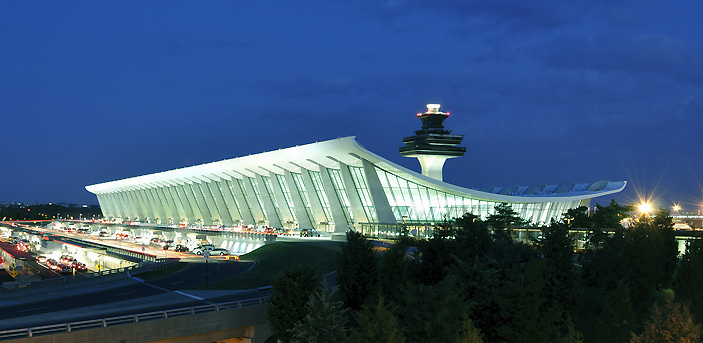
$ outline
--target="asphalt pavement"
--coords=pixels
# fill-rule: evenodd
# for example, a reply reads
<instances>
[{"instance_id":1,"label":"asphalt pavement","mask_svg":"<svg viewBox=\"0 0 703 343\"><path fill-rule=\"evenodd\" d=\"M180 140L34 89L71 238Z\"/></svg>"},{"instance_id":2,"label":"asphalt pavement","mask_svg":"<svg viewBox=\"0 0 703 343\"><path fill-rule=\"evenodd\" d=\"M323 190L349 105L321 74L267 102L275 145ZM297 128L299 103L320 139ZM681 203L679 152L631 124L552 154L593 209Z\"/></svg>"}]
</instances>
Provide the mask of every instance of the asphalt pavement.
<instances>
[{"instance_id":1,"label":"asphalt pavement","mask_svg":"<svg viewBox=\"0 0 703 343\"><path fill-rule=\"evenodd\" d=\"M86 320L184 307L189 307L220 302L240 300L268 295L268 290L230 291L199 291L187 289L205 284L205 263L189 263L188 267L176 273L146 282L139 278L126 275L119 278L102 281L99 278L67 289L54 290L47 288L34 290L29 287L23 290L0 295L0 330L5 330ZM220 261L215 263L208 263L208 282L214 282L228 278L248 270L253 266L253 262L239 261Z\"/></svg>"}]
</instances>

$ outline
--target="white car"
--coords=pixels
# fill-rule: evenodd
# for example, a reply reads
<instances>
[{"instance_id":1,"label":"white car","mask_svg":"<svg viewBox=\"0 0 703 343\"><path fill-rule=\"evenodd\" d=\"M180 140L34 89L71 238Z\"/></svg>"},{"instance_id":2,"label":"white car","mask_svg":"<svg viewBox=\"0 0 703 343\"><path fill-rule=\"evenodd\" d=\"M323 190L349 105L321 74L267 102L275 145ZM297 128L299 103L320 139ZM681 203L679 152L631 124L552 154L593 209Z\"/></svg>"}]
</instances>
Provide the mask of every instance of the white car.
<instances>
[{"instance_id":1,"label":"white car","mask_svg":"<svg viewBox=\"0 0 703 343\"><path fill-rule=\"evenodd\" d=\"M216 249L214 245L209 244L207 245L202 245L197 247L192 250L192 252L198 255L202 255L204 251L212 251Z\"/></svg>"}]
</instances>

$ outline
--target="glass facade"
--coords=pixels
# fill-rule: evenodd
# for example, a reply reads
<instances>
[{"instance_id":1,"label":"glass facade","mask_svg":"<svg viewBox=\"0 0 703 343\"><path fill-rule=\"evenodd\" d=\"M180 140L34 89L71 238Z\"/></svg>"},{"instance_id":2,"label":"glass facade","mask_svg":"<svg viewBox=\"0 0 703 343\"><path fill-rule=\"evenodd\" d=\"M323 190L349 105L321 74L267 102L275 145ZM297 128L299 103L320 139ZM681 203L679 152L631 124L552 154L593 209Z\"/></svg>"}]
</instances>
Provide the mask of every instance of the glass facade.
<instances>
[{"instance_id":1,"label":"glass facade","mask_svg":"<svg viewBox=\"0 0 703 343\"><path fill-rule=\"evenodd\" d=\"M310 177L318 199L321 204L324 214L326 218L326 222L331 223L335 222L332 215L329 201L324 191L323 184L321 177L321 173L316 171L309 170L308 172Z\"/></svg>"},{"instance_id":2,"label":"glass facade","mask_svg":"<svg viewBox=\"0 0 703 343\"><path fill-rule=\"evenodd\" d=\"M243 180L235 178L237 185L243 196L243 200L249 213L253 213L252 207L248 199L248 194L245 187L244 188ZM227 184L230 189L231 194L233 195L233 199L236 205L239 209L243 208L240 206L236 196L237 192L235 192L233 183L229 180L225 180ZM243 215L241 218L244 219Z\"/></svg>"},{"instance_id":3,"label":"glass facade","mask_svg":"<svg viewBox=\"0 0 703 343\"><path fill-rule=\"evenodd\" d=\"M249 180L251 184L256 198L259 205L262 210L264 217L265 220L268 220L268 215L266 212L266 210L258 187L258 183L256 179L254 178L248 177L248 181Z\"/></svg>"},{"instance_id":4,"label":"glass facade","mask_svg":"<svg viewBox=\"0 0 703 343\"><path fill-rule=\"evenodd\" d=\"M332 182L335 193L337 196L340 203L344 209L343 211L348 223L353 223L354 221L353 214L351 210L351 205L342 179L340 170L328 168L327 170Z\"/></svg>"},{"instance_id":5,"label":"glass facade","mask_svg":"<svg viewBox=\"0 0 703 343\"><path fill-rule=\"evenodd\" d=\"M362 206L367 217L371 222L378 222L378 218L375 207L372 201L368 186L364 173L363 168L350 166L349 169L355 187L358 193L361 200Z\"/></svg>"},{"instance_id":6,"label":"glass facade","mask_svg":"<svg viewBox=\"0 0 703 343\"><path fill-rule=\"evenodd\" d=\"M297 221L297 217L291 196L290 192L286 183L285 178L283 175L275 174L280 187L282 191L284 200L288 207L294 220Z\"/></svg>"},{"instance_id":7,"label":"glass facade","mask_svg":"<svg viewBox=\"0 0 703 343\"><path fill-rule=\"evenodd\" d=\"M264 187L271 200L273 204L275 213L278 218L282 220L283 218L281 217L280 208L278 203L277 198L274 193L270 178L267 176L262 176Z\"/></svg>"},{"instance_id":8,"label":"glass facade","mask_svg":"<svg viewBox=\"0 0 703 343\"><path fill-rule=\"evenodd\" d=\"M294 227L298 221L342 236L350 227L369 233L389 232L411 226L418 237L426 237L433 225L470 212L484 219L494 212L495 205L505 201L523 218L536 225L548 225L552 219L558 219L569 209L588 203L591 198L621 191L625 186L624 182L597 182L589 184L534 185L531 190L539 188L539 192L525 192L529 187L497 189L494 193L453 186L429 179L368 152L348 137L297 147L208 164L88 186L88 190L96 195L106 218L143 219L157 222L167 216L169 221L194 224L253 225L267 224Z\"/></svg>"},{"instance_id":9,"label":"glass facade","mask_svg":"<svg viewBox=\"0 0 703 343\"><path fill-rule=\"evenodd\" d=\"M301 197L303 203L303 207L308 218L310 222L315 226L317 224L312 213L312 207L309 198L308 194L304 186L302 175L298 173L291 173L292 178L295 184L296 190Z\"/></svg>"}]
</instances>

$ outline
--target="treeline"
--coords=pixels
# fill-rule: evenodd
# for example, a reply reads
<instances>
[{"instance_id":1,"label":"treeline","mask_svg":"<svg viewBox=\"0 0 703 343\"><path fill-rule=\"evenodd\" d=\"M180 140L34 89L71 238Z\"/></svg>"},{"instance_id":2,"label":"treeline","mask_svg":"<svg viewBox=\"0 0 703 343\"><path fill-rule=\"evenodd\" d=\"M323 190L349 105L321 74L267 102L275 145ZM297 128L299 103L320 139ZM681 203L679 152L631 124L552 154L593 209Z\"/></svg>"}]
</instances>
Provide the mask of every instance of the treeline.
<instances>
[{"instance_id":1,"label":"treeline","mask_svg":"<svg viewBox=\"0 0 703 343\"><path fill-rule=\"evenodd\" d=\"M71 204L58 204L51 203L47 204L36 204L32 205L22 204L0 204L0 219L8 221L13 220L47 220L60 218L63 219L77 219L81 218L85 219L102 218L102 213L99 205L90 205L85 207L81 205Z\"/></svg>"},{"instance_id":2,"label":"treeline","mask_svg":"<svg viewBox=\"0 0 703 343\"><path fill-rule=\"evenodd\" d=\"M337 284L333 293L326 291L320 277L308 268L289 270L274 282L268 314L275 337L283 342L638 342L696 342L701 340L701 326L697 323L703 319L703 294L697 290L703 281L703 240L690 240L685 255L679 257L669 211L659 210L652 216L637 217L626 229L620 223L633 209L614 202L600 208L589 218L585 208L570 210L561 221L543 228L540 237L530 244L512 240L511 229L525 224L506 203L497 207L496 213L484 221L470 213L435 229L434 237L423 242L405 238L381 252L359 233L349 232L338 258ZM585 253L575 254L573 241L568 234L570 226L589 230ZM615 230L613 234L605 234L604 228Z\"/></svg>"}]
</instances>

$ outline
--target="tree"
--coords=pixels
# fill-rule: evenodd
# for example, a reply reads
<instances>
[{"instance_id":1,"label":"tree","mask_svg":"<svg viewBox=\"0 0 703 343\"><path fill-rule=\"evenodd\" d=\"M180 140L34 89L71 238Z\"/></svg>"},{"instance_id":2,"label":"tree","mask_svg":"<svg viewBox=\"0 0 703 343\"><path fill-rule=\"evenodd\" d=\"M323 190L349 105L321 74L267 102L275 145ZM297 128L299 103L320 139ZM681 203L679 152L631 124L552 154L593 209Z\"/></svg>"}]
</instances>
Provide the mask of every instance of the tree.
<instances>
[{"instance_id":1,"label":"tree","mask_svg":"<svg viewBox=\"0 0 703 343\"><path fill-rule=\"evenodd\" d=\"M347 309L342 307L342 303L338 301L336 302L331 300L331 295L326 292L325 286L320 285L310 297L306 307L307 313L302 320L293 327L291 333L292 337L290 342L297 343L312 343L343 342L347 341L346 319L345 314Z\"/></svg>"},{"instance_id":2,"label":"tree","mask_svg":"<svg viewBox=\"0 0 703 343\"><path fill-rule=\"evenodd\" d=\"M341 298L346 306L354 310L358 310L365 302L368 296L375 293L377 288L378 267L378 263L372 242L366 239L360 232L349 231L346 236L348 241L342 245L341 252L338 256L338 281Z\"/></svg>"},{"instance_id":3,"label":"tree","mask_svg":"<svg viewBox=\"0 0 703 343\"><path fill-rule=\"evenodd\" d=\"M472 319L466 319L463 321L463 325L460 332L460 338L459 342L464 343L483 343L483 336L480 330L474 326Z\"/></svg>"},{"instance_id":4,"label":"tree","mask_svg":"<svg viewBox=\"0 0 703 343\"><path fill-rule=\"evenodd\" d=\"M661 221L665 219L643 217L633 226L625 231L626 244L621 252L625 268L619 272L629 285L636 312L644 313L649 305L647 301L652 291L656 289L663 289L669 287L676 265L678 250L672 228L660 227L654 224L657 220Z\"/></svg>"},{"instance_id":5,"label":"tree","mask_svg":"<svg viewBox=\"0 0 703 343\"><path fill-rule=\"evenodd\" d=\"M456 253L455 242L450 236L435 235L427 240L418 242L415 261L412 265L414 278L425 285L432 285L441 282L446 276L450 267L454 265L457 259L455 253Z\"/></svg>"},{"instance_id":6,"label":"tree","mask_svg":"<svg viewBox=\"0 0 703 343\"><path fill-rule=\"evenodd\" d=\"M602 311L596 319L596 331L599 341L608 342L627 342L630 338L630 333L635 326L635 312L634 314L629 288L623 281L619 281L615 289L607 293Z\"/></svg>"},{"instance_id":7,"label":"tree","mask_svg":"<svg viewBox=\"0 0 703 343\"><path fill-rule=\"evenodd\" d=\"M455 227L454 236L457 246L456 252L459 257L466 260L479 256L484 256L490 248L493 240L486 222L482 221L479 217L471 213L467 213L460 217L455 219Z\"/></svg>"},{"instance_id":8,"label":"tree","mask_svg":"<svg viewBox=\"0 0 703 343\"><path fill-rule=\"evenodd\" d=\"M621 221L629 216L630 213L634 210L634 206L630 205L620 205L612 198L610 204L604 207L599 204L597 204L593 214L591 217L593 227L601 229L614 229L622 226Z\"/></svg>"},{"instance_id":9,"label":"tree","mask_svg":"<svg viewBox=\"0 0 703 343\"><path fill-rule=\"evenodd\" d=\"M649 319L645 325L645 330L640 336L632 334L631 343L637 343L655 342L662 343L688 343L699 342L701 338L701 325L695 322L686 306L677 303L672 301L668 301L662 310L655 302L652 308L651 314Z\"/></svg>"},{"instance_id":10,"label":"tree","mask_svg":"<svg viewBox=\"0 0 703 343\"><path fill-rule=\"evenodd\" d=\"M564 318L571 317L575 314L577 294L576 287L576 278L577 272L574 263L574 245L573 241L569 236L569 230L564 224L552 223L554 224L542 230L542 238L537 241L538 248L544 260L544 274L546 285L545 289L547 298L552 300L561 306L565 313Z\"/></svg>"},{"instance_id":11,"label":"tree","mask_svg":"<svg viewBox=\"0 0 703 343\"><path fill-rule=\"evenodd\" d=\"M320 286L320 279L315 273L314 269L307 267L299 267L294 269L284 270L282 274L275 280L272 286L272 294L268 301L268 306L267 317L270 323L275 337L283 342L290 342L292 335L290 329L292 328L306 316L306 306L310 297Z\"/></svg>"},{"instance_id":12,"label":"tree","mask_svg":"<svg viewBox=\"0 0 703 343\"><path fill-rule=\"evenodd\" d=\"M689 305L694 317L699 321L703 320L703 292L700 291L700 286L703 285L703 239L699 238L687 240L686 251L681 257L680 264L673 284L676 300L681 303L685 303Z\"/></svg>"},{"instance_id":13,"label":"tree","mask_svg":"<svg viewBox=\"0 0 703 343\"><path fill-rule=\"evenodd\" d=\"M383 296L379 295L374 303L364 305L358 315L357 321L358 327L352 332L352 341L357 342L399 343L405 342L405 338L401 332L399 323L394 314L395 308L387 303Z\"/></svg>"},{"instance_id":14,"label":"tree","mask_svg":"<svg viewBox=\"0 0 703 343\"><path fill-rule=\"evenodd\" d=\"M411 342L458 342L461 338L463 322L466 311L466 304L455 281L452 277L448 277L441 282L433 285L418 284L410 286L396 312L407 340Z\"/></svg>"},{"instance_id":15,"label":"tree","mask_svg":"<svg viewBox=\"0 0 703 343\"><path fill-rule=\"evenodd\" d=\"M581 207L569 209L563 216L563 220L569 228L590 228L592 224L590 219L588 215L588 207L584 206L579 206Z\"/></svg>"},{"instance_id":16,"label":"tree","mask_svg":"<svg viewBox=\"0 0 703 343\"><path fill-rule=\"evenodd\" d=\"M384 297L392 302L396 303L401 299L403 291L407 286L410 281L408 262L405 259L408 247L405 242L399 241L388 248L383 254L380 261L378 279L378 285L381 293Z\"/></svg>"},{"instance_id":17,"label":"tree","mask_svg":"<svg viewBox=\"0 0 703 343\"><path fill-rule=\"evenodd\" d=\"M561 312L553 303L545 297L544 268L543 260L534 258L522 263L512 263L505 268L498 301L499 309L498 309L501 319L496 329L497 339L488 339L488 341L529 342L546 342L555 339L558 334L558 326L554 324L559 322Z\"/></svg>"},{"instance_id":18,"label":"tree","mask_svg":"<svg viewBox=\"0 0 703 343\"><path fill-rule=\"evenodd\" d=\"M512 240L511 234L513 228L520 227L528 224L528 221L520 218L518 212L513 210L510 204L506 203L501 203L494 206L495 212L487 217L486 223L493 228L495 236L500 239Z\"/></svg>"}]
</instances>

